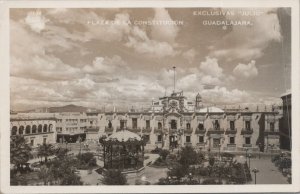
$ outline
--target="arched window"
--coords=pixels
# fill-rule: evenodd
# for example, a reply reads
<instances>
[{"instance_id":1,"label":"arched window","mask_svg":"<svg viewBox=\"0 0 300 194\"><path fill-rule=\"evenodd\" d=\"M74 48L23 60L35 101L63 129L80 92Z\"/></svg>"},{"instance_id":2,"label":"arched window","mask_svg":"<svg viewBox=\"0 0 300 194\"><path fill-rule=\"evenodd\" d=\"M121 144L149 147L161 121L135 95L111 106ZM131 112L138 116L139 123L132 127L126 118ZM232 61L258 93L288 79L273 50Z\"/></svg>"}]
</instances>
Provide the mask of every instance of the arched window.
<instances>
[{"instance_id":1,"label":"arched window","mask_svg":"<svg viewBox=\"0 0 300 194\"><path fill-rule=\"evenodd\" d=\"M17 133L17 127L15 126L12 127L11 135L16 135Z\"/></svg>"},{"instance_id":2,"label":"arched window","mask_svg":"<svg viewBox=\"0 0 300 194\"><path fill-rule=\"evenodd\" d=\"M32 133L37 133L37 127L38 126L34 125L32 127Z\"/></svg>"},{"instance_id":3,"label":"arched window","mask_svg":"<svg viewBox=\"0 0 300 194\"><path fill-rule=\"evenodd\" d=\"M200 130L204 130L204 127L202 123L199 123L198 126L199 131Z\"/></svg>"},{"instance_id":4,"label":"arched window","mask_svg":"<svg viewBox=\"0 0 300 194\"><path fill-rule=\"evenodd\" d=\"M162 123L160 122L158 122L158 129L162 129Z\"/></svg>"},{"instance_id":5,"label":"arched window","mask_svg":"<svg viewBox=\"0 0 300 194\"><path fill-rule=\"evenodd\" d=\"M110 120L109 120L108 124L108 128L112 128L112 124Z\"/></svg>"},{"instance_id":6,"label":"arched window","mask_svg":"<svg viewBox=\"0 0 300 194\"><path fill-rule=\"evenodd\" d=\"M53 125L51 123L49 126L49 129L48 129L50 133L52 131Z\"/></svg>"},{"instance_id":7,"label":"arched window","mask_svg":"<svg viewBox=\"0 0 300 194\"><path fill-rule=\"evenodd\" d=\"M44 133L48 131L47 130L48 127L46 123L43 128L43 131Z\"/></svg>"},{"instance_id":8,"label":"arched window","mask_svg":"<svg viewBox=\"0 0 300 194\"><path fill-rule=\"evenodd\" d=\"M42 126L41 123L38 127L38 133L42 133Z\"/></svg>"},{"instance_id":9,"label":"arched window","mask_svg":"<svg viewBox=\"0 0 300 194\"><path fill-rule=\"evenodd\" d=\"M19 129L19 133L20 135L24 133L24 126L20 126Z\"/></svg>"},{"instance_id":10,"label":"arched window","mask_svg":"<svg viewBox=\"0 0 300 194\"><path fill-rule=\"evenodd\" d=\"M31 129L30 125L27 125L25 129L25 134L30 134L31 130Z\"/></svg>"},{"instance_id":11,"label":"arched window","mask_svg":"<svg viewBox=\"0 0 300 194\"><path fill-rule=\"evenodd\" d=\"M187 129L190 129L191 127L190 123L187 123L186 126Z\"/></svg>"}]
</instances>

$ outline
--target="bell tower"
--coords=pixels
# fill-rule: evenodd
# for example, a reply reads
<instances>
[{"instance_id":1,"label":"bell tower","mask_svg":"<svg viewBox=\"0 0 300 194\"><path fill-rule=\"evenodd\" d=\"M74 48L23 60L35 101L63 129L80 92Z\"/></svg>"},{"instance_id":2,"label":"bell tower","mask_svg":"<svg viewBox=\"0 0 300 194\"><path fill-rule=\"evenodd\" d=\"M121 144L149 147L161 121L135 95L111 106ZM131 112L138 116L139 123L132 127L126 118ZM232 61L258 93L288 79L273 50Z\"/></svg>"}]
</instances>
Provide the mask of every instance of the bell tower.
<instances>
[{"instance_id":1,"label":"bell tower","mask_svg":"<svg viewBox=\"0 0 300 194\"><path fill-rule=\"evenodd\" d=\"M196 97L195 106L196 109L202 108L203 106L202 102L202 98L200 94L198 93Z\"/></svg>"}]
</instances>

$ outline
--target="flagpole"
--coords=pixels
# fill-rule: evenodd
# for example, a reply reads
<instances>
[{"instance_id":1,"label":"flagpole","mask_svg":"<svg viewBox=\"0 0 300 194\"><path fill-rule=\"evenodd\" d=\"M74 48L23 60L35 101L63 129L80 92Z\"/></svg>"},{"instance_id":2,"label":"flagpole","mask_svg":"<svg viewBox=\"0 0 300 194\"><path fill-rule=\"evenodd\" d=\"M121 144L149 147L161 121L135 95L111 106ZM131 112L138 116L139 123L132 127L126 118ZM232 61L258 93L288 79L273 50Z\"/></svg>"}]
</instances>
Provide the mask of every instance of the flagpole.
<instances>
[{"instance_id":1,"label":"flagpole","mask_svg":"<svg viewBox=\"0 0 300 194\"><path fill-rule=\"evenodd\" d=\"M175 93L175 78L176 74L175 76L176 67L174 66L173 66L174 74L174 88L173 93Z\"/></svg>"}]
</instances>

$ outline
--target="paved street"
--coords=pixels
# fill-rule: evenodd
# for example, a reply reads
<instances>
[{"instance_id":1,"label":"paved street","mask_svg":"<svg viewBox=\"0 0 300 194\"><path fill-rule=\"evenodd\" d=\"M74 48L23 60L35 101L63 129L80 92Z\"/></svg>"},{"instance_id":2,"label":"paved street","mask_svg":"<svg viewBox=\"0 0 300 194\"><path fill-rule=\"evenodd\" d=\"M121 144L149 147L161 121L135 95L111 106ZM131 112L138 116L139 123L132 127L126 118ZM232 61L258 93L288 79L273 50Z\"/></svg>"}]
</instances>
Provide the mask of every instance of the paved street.
<instances>
[{"instance_id":1,"label":"paved street","mask_svg":"<svg viewBox=\"0 0 300 194\"><path fill-rule=\"evenodd\" d=\"M271 158L264 158L260 159L253 159L251 160L250 169L251 167L252 180L251 184L254 184L254 174L252 171L252 169L257 168L259 171L259 173L257 173L256 180L257 184L288 184L287 179L288 178L284 177L274 164L271 162Z\"/></svg>"},{"instance_id":2,"label":"paved street","mask_svg":"<svg viewBox=\"0 0 300 194\"><path fill-rule=\"evenodd\" d=\"M271 156L265 156L260 158L256 157L258 158L252 158L250 162L250 166L251 170L252 178L253 180L248 184L255 184L255 176L252 170L255 168L259 170L259 172L256 176L256 184L288 184L287 179L288 178L284 177L274 164L271 161ZM240 162L244 163L245 162L245 158L242 154L241 156L236 157L237 161Z\"/></svg>"}]
</instances>

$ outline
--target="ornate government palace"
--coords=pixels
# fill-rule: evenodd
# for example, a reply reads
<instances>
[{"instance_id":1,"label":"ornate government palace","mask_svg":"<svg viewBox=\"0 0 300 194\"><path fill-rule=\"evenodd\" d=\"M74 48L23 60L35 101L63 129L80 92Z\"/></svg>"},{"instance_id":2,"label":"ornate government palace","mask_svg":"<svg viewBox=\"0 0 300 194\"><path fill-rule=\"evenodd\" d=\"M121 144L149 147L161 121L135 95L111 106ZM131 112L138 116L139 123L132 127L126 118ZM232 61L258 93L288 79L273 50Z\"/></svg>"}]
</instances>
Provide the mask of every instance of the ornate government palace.
<instances>
[{"instance_id":1,"label":"ornate government palace","mask_svg":"<svg viewBox=\"0 0 300 194\"><path fill-rule=\"evenodd\" d=\"M115 111L108 112L102 111L68 112L56 112L50 113L46 111L43 113L32 112L28 113L11 113L11 135L22 134L33 147L43 143L53 143L76 142L86 139L98 139L102 136L108 136L121 130L128 130L144 137L147 141L145 150L151 150L157 147L161 147L165 149L170 149L179 148L185 146L192 146L196 149L210 151L241 151L246 150L271 152L280 150L280 142L279 121L282 116L282 110L273 108L271 110L255 111L251 111L248 109L222 109L212 106L207 107L203 105L201 96L198 94L193 101L188 101L182 92L174 92L169 96L160 97L158 101L153 101L151 107L147 110L139 111L133 110L129 110L125 112Z\"/></svg>"}]
</instances>

